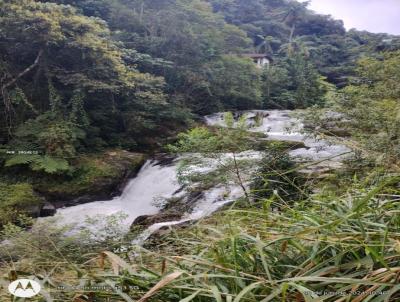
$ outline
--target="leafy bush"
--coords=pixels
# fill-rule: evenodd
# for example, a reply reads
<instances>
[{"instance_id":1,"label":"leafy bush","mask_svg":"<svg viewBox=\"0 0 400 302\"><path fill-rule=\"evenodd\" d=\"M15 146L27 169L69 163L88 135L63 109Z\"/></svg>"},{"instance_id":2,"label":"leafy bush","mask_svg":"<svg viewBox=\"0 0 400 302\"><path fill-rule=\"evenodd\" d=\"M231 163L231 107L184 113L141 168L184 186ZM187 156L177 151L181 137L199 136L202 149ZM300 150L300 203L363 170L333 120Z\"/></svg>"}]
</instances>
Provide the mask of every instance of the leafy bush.
<instances>
[{"instance_id":1,"label":"leafy bush","mask_svg":"<svg viewBox=\"0 0 400 302\"><path fill-rule=\"evenodd\" d=\"M255 199L257 200L268 199L275 201L274 206L280 207L280 203L290 201L299 201L307 197L309 192L305 176L298 172L296 165L290 158L286 152L270 149L264 156L260 164L255 178L252 182L251 189Z\"/></svg>"},{"instance_id":2,"label":"leafy bush","mask_svg":"<svg viewBox=\"0 0 400 302\"><path fill-rule=\"evenodd\" d=\"M400 222L397 214L400 210L398 200L400 177L393 175L381 175L369 181L370 187L364 182L354 182L343 195L327 194L313 196L303 202L285 205L278 211L271 210L268 201L262 209L251 206L229 209L188 228L152 238L146 245L151 251L125 243L120 243L125 249L113 252L90 253L90 248L84 246L85 242L58 240L58 236L50 237L46 235L46 229L40 229L41 238L47 238L44 244L58 248L43 249L36 245L34 251L24 255L24 260L13 264L21 274L25 270L28 275L39 268L51 272L49 281L45 281L50 288L61 284L67 288L63 291L51 291L52 297L67 300L76 295L84 297L82 292L71 289L74 284L109 287L110 290L93 291L87 294L100 300L108 298L112 301L225 301L247 301L251 302L268 301L313 301L323 299L328 302L344 299L355 302L372 300L393 302L399 300L400 296L397 280L400 266L399 245L397 238ZM20 248L32 239L21 237L26 239L19 242ZM89 252L79 257L83 251ZM59 259L60 252L65 256Z\"/></svg>"},{"instance_id":3,"label":"leafy bush","mask_svg":"<svg viewBox=\"0 0 400 302\"><path fill-rule=\"evenodd\" d=\"M345 88L342 92L338 94L336 100L339 105L339 109L348 119L348 125L354 137L360 144L359 148L365 153L378 161L387 163L398 162L400 158L400 80L400 52L385 53L382 60L367 58L360 60L358 70L358 81L352 85Z\"/></svg>"},{"instance_id":4,"label":"leafy bush","mask_svg":"<svg viewBox=\"0 0 400 302\"><path fill-rule=\"evenodd\" d=\"M0 182L0 226L4 225L9 222L15 222L20 214L26 211L29 211L30 208L40 205L42 203L42 199L35 194L31 185L27 183L8 184Z\"/></svg>"}]
</instances>

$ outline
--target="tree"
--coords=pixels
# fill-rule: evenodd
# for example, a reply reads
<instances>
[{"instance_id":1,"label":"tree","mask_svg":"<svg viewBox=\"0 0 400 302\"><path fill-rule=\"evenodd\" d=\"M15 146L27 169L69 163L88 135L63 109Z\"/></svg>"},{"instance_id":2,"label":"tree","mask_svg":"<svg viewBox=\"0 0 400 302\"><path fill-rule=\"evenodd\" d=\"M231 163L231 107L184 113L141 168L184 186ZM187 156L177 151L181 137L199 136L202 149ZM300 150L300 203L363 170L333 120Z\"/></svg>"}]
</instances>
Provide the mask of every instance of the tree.
<instances>
[{"instance_id":1,"label":"tree","mask_svg":"<svg viewBox=\"0 0 400 302\"><path fill-rule=\"evenodd\" d=\"M221 56L221 59L210 64L209 69L211 80L210 92L215 100L221 105L220 108L237 109L252 109L261 106L260 77L260 72L251 60L229 55Z\"/></svg>"},{"instance_id":2,"label":"tree","mask_svg":"<svg viewBox=\"0 0 400 302\"><path fill-rule=\"evenodd\" d=\"M400 158L400 62L400 51L396 51L383 54L383 59L365 58L359 61L357 71L358 81L347 87L338 95L337 100L339 105L339 109L349 120L349 126L355 138L361 143L361 147L366 153L376 160L384 161L389 163L398 162Z\"/></svg>"},{"instance_id":3,"label":"tree","mask_svg":"<svg viewBox=\"0 0 400 302\"><path fill-rule=\"evenodd\" d=\"M228 183L233 182L241 188L245 197L249 200L248 184L252 169L250 163L252 160L247 157L241 157L240 153L249 150L253 148L252 143L248 135L245 114L241 117L238 123L234 126L234 119L232 114L228 112L224 117L228 129L224 128L217 128L212 131L204 127L195 128L179 135L178 140L175 144L169 146L169 150L175 153L186 154L181 163L180 174L184 176L183 181L196 181L201 180L209 183L213 186L220 183ZM192 168L198 166L207 167L208 173L202 172Z\"/></svg>"},{"instance_id":4,"label":"tree","mask_svg":"<svg viewBox=\"0 0 400 302\"><path fill-rule=\"evenodd\" d=\"M263 77L263 82L264 102L266 106L274 108L287 108L291 109L298 108L305 108L312 105L319 104L323 104L327 87L324 81L312 64L305 53L301 52L292 53L269 68L264 70Z\"/></svg>"},{"instance_id":5,"label":"tree","mask_svg":"<svg viewBox=\"0 0 400 302\"><path fill-rule=\"evenodd\" d=\"M231 24L227 24L220 15L214 13L207 1L200 0L192 1L177 0L163 1L147 1L137 0L128 2L119 0L109 2L75 1L71 2L80 7L85 12L92 15L100 16L109 23L115 37L123 43L125 47L136 54L137 59L135 63L141 71L148 72L164 77L166 81L166 92L173 97L175 101L181 102L183 107L187 107L196 113L203 114L210 113L209 108L217 108L203 103L209 100L213 102L211 88L212 84L209 69L212 64L219 61L223 55L242 53L251 46L251 41L242 30ZM143 60L143 54L148 55L147 59ZM64 3L72 3L69 1L60 1Z\"/></svg>"},{"instance_id":6,"label":"tree","mask_svg":"<svg viewBox=\"0 0 400 302\"><path fill-rule=\"evenodd\" d=\"M163 127L165 133L165 125L169 118L169 105L164 93L164 79L140 72L130 63L132 54L113 41L106 23L102 20L81 15L71 6L25 0L0 1L0 48L2 55L0 62L0 80L2 112L1 129L6 129L1 135L1 141L12 150L30 145L30 141L37 140L34 151L48 157L74 157L77 146L93 148L96 147L85 142L101 141L114 146L123 144L130 147L137 145L137 141L145 131L153 136ZM34 133L29 131L29 127L36 130L35 139L28 137ZM54 153L52 149L67 150L71 151ZM174 114L175 118L184 118L182 114ZM61 139L63 143L49 142L53 140ZM83 142L85 135L92 138ZM24 161L12 160L13 164ZM49 148L51 144L59 147ZM28 131L26 136L22 129Z\"/></svg>"}]
</instances>

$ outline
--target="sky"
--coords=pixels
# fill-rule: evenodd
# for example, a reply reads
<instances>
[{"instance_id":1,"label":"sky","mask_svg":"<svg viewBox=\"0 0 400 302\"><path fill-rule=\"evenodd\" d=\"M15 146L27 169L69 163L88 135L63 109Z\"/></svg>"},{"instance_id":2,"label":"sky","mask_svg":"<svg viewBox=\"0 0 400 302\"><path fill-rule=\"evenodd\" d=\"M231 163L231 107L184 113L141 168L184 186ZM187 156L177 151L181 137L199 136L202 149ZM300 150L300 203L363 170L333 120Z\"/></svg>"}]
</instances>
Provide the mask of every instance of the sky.
<instances>
[{"instance_id":1,"label":"sky","mask_svg":"<svg viewBox=\"0 0 400 302\"><path fill-rule=\"evenodd\" d=\"M336 19L342 19L347 29L355 28L361 30L365 30L376 33L383 33L381 32L400 35L400 0L311 0L310 8L319 13L332 15Z\"/></svg>"}]
</instances>

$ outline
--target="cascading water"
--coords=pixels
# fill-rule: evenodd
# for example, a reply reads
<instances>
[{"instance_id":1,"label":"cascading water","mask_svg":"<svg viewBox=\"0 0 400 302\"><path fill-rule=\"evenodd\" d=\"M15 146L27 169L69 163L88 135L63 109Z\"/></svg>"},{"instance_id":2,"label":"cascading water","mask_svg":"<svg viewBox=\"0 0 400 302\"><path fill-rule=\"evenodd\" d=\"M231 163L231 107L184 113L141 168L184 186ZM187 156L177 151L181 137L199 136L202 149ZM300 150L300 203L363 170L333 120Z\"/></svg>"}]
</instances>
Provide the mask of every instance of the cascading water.
<instances>
[{"instance_id":1,"label":"cascading water","mask_svg":"<svg viewBox=\"0 0 400 302\"><path fill-rule=\"evenodd\" d=\"M162 164L157 161L147 161L135 178L130 181L121 196L108 201L101 201L84 204L58 210L56 215L57 221L66 224L72 224L76 226L85 227L85 218L100 215L106 216L118 213L123 213L127 215L125 228L128 229L133 220L139 216L157 214L160 210L160 203L169 198L176 197L184 198L189 192L179 184L177 178L177 165L180 159L176 159L168 164ZM267 135L269 140L302 142L306 147L293 150L289 152L292 157L300 161L318 162L324 161L313 166L312 170L303 169L307 173L319 169L336 168L340 167L343 154L351 151L342 145L333 145L326 141L309 138L301 133L303 126L300 120L291 116L291 111L281 110L264 111L260 110L244 112L250 131L261 132ZM139 236L136 242L140 243L154 232L163 227L174 225L193 220L197 220L211 214L225 204L238 199L243 195L243 190L236 184L231 183L224 185L218 185L205 191L198 200L190 213L183 213L181 220L153 224ZM224 113L218 113L204 117L208 125L225 126L224 119ZM257 160L261 157L261 152L248 151L237 155L242 159ZM206 173L213 169L212 158L205 167L194 166L193 169L201 173ZM222 158L229 159L231 155L227 154Z\"/></svg>"},{"instance_id":2,"label":"cascading water","mask_svg":"<svg viewBox=\"0 0 400 302\"><path fill-rule=\"evenodd\" d=\"M179 158L166 165L162 164L158 161L147 161L141 169L136 177L130 181L120 196L108 201L98 201L60 209L57 212L54 218L41 218L44 219L56 219L57 223L68 225L73 225L75 229L82 228L91 228L90 222L87 222L87 218L91 218L121 214L125 216L122 222L125 230L128 230L132 222L138 217L144 215L153 215L159 213L161 205L168 199L173 198L184 198L188 196L188 191L179 184L177 178L177 168ZM152 226L139 237L138 242L141 242L154 232L164 226L180 224L187 221L196 220L211 214L226 203L234 201L242 196L242 192L240 188L232 183L227 185L219 185L206 191L198 200L190 213L183 213L182 219L175 221L161 223L157 223ZM211 159L207 167L197 166L193 166L191 170L201 173L206 173L212 170L213 163ZM255 157L252 153L242 155L244 156Z\"/></svg>"},{"instance_id":3,"label":"cascading water","mask_svg":"<svg viewBox=\"0 0 400 302\"><path fill-rule=\"evenodd\" d=\"M301 171L306 173L321 172L328 170L341 168L343 159L352 151L344 145L333 144L327 140L316 138L312 138L302 134L303 130L303 123L297 118L291 116L293 112L288 110L256 110L252 111L242 112L245 116L250 131L263 133L268 136L267 140L302 142L306 148L298 148L290 151L289 153L294 160L311 163L313 164ZM224 113L218 113L204 117L208 125L224 126ZM255 121L258 116L259 122Z\"/></svg>"},{"instance_id":4,"label":"cascading water","mask_svg":"<svg viewBox=\"0 0 400 302\"><path fill-rule=\"evenodd\" d=\"M131 180L123 191L122 195L111 200L93 202L70 207L64 208L58 210L56 216L61 223L69 224L82 225L86 217L93 217L97 215L102 215L106 216L119 213L123 213L127 215L127 221L131 222L140 215L152 215L158 213L159 209L157 202L161 202L166 199L179 196L180 186L177 180L176 167L176 162L166 165L162 165L155 161L148 160L141 169L135 178Z\"/></svg>"}]
</instances>

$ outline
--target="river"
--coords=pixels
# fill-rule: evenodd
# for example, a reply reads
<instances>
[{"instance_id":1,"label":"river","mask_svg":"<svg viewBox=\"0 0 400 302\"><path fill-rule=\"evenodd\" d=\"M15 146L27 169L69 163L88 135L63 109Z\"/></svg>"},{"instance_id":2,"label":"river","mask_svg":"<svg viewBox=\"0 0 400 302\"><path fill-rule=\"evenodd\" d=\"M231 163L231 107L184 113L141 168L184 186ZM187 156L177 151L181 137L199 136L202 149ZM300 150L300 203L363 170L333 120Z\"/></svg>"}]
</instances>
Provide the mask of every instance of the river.
<instances>
[{"instance_id":1,"label":"river","mask_svg":"<svg viewBox=\"0 0 400 302\"><path fill-rule=\"evenodd\" d=\"M58 222L83 227L91 227L84 222L86 217L105 216L119 213L123 213L127 216L123 223L127 230L136 217L143 215L153 215L159 213L161 203L170 198L184 198L189 191L178 182L177 169L179 158L175 160L167 164L154 160L148 160L141 169L135 178L131 179L121 195L111 200L105 201L98 201L65 208L59 209L55 216ZM304 173L322 172L332 169L340 168L345 154L351 151L343 145L335 145L325 140L310 138L302 133L303 125L300 119L292 116L293 112L284 110L254 110L240 113L246 115L246 120L249 126L249 131L260 132L268 135L267 139L271 140L303 142L305 147L289 151L290 156L298 162L307 163L313 162L314 166L302 169ZM198 200L190 213L184 213L180 220L154 224L141 237L142 241L153 232L163 226L177 224L191 220L197 220L209 215L224 205L241 197L244 192L236 185L232 183L225 185L218 185L206 191ZM224 113L217 113L205 117L205 121L208 125L219 126L225 126L224 119ZM243 153L243 157L257 157L254 152ZM254 123L256 117L261 118L261 122Z\"/></svg>"}]
</instances>

